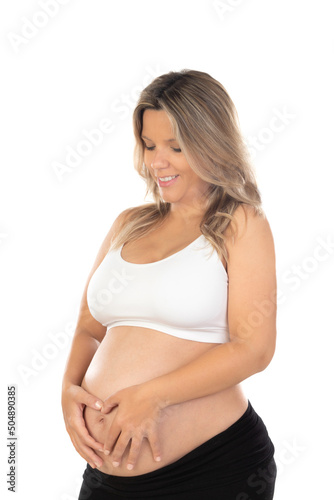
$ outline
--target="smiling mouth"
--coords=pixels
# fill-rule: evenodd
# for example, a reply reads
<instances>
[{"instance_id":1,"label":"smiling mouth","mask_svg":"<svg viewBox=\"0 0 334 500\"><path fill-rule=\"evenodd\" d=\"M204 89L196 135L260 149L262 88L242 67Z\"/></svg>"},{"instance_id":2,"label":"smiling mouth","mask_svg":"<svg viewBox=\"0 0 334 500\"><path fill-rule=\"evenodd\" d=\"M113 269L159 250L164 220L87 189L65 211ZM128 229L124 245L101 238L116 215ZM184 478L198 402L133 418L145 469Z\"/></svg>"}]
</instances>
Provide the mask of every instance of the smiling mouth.
<instances>
[{"instance_id":1,"label":"smiling mouth","mask_svg":"<svg viewBox=\"0 0 334 500\"><path fill-rule=\"evenodd\" d=\"M175 176L158 177L159 180L163 182L166 182L171 180L179 176L177 175L173 175Z\"/></svg>"}]
</instances>

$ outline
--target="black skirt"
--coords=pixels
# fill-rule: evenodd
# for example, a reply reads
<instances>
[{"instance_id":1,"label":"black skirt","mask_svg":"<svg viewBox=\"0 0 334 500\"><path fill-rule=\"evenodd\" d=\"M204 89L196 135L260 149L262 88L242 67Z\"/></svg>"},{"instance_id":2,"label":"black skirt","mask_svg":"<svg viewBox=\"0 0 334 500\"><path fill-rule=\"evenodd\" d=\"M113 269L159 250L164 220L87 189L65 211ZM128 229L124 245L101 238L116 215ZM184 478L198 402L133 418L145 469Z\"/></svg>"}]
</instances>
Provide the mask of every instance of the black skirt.
<instances>
[{"instance_id":1,"label":"black skirt","mask_svg":"<svg viewBox=\"0 0 334 500\"><path fill-rule=\"evenodd\" d=\"M109 475L92 468L88 464L83 476L83 481L78 500L102 500L131 499L143 500L147 499L194 500L273 500L277 470L274 455L275 449L262 420L248 400L248 407L244 414L233 424L225 430L202 444L178 460L157 470L144 474L128 477Z\"/></svg>"}]
</instances>

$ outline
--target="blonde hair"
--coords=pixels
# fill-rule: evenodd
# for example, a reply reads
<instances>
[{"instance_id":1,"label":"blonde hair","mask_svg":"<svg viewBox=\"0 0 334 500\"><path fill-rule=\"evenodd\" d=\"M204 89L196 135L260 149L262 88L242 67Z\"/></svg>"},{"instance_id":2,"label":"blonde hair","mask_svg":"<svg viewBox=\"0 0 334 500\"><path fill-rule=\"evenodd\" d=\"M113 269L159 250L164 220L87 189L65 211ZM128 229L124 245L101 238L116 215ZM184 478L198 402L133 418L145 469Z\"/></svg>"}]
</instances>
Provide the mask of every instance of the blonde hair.
<instances>
[{"instance_id":1,"label":"blonde hair","mask_svg":"<svg viewBox=\"0 0 334 500\"><path fill-rule=\"evenodd\" d=\"M225 231L230 224L234 222L233 214L240 204L251 205L257 215L265 217L261 206L261 198L247 148L240 133L237 112L233 103L222 84L204 72L184 69L178 72L170 72L154 79L141 93L133 115L133 125L136 142L134 152L134 166L139 175L146 181L146 195L151 194L155 202L145 204L128 209L119 231L113 237L110 249L117 249L126 242L135 240L149 233L161 225L170 212L171 205L160 197L158 186L144 163L144 143L141 137L143 122L143 114L146 109L164 110L170 119L174 135L189 165L198 176L209 184L203 199L205 210L199 229L222 259L223 256L228 263L229 258L225 243Z\"/></svg>"}]
</instances>

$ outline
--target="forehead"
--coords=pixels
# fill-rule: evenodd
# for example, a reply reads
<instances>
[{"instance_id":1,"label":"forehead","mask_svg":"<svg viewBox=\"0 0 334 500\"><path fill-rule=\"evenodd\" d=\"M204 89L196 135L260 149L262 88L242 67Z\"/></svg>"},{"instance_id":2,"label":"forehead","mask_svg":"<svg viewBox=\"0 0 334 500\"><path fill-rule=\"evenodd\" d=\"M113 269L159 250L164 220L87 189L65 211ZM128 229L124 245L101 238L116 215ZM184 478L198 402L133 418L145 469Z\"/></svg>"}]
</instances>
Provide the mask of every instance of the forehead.
<instances>
[{"instance_id":1,"label":"forehead","mask_svg":"<svg viewBox=\"0 0 334 500\"><path fill-rule=\"evenodd\" d=\"M173 128L172 129L172 124L167 114L164 110L156 110L146 109L143 113L143 123L142 132L145 133L145 130L154 130L155 132L162 131L168 132L172 132Z\"/></svg>"}]
</instances>

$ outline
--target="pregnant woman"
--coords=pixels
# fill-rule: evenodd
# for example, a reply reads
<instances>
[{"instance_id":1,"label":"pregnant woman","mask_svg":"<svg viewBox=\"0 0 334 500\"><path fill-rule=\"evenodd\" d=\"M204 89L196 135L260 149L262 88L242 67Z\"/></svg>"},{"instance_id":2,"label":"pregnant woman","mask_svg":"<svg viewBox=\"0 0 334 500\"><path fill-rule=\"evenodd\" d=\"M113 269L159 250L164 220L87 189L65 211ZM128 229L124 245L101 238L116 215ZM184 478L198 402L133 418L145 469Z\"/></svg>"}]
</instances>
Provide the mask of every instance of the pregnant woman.
<instances>
[{"instance_id":1,"label":"pregnant woman","mask_svg":"<svg viewBox=\"0 0 334 500\"><path fill-rule=\"evenodd\" d=\"M276 475L274 447L264 423L244 394L240 382L265 369L273 357L276 339L276 281L274 244L270 227L261 205L261 198L239 129L235 107L222 85L205 72L184 70L159 76L142 91L133 118L135 137L135 167L155 202L127 209L118 215L105 238L87 280L75 333L63 380L62 406L67 430L76 449L87 462L79 500L146 499L269 500L273 498Z\"/></svg>"}]
</instances>

